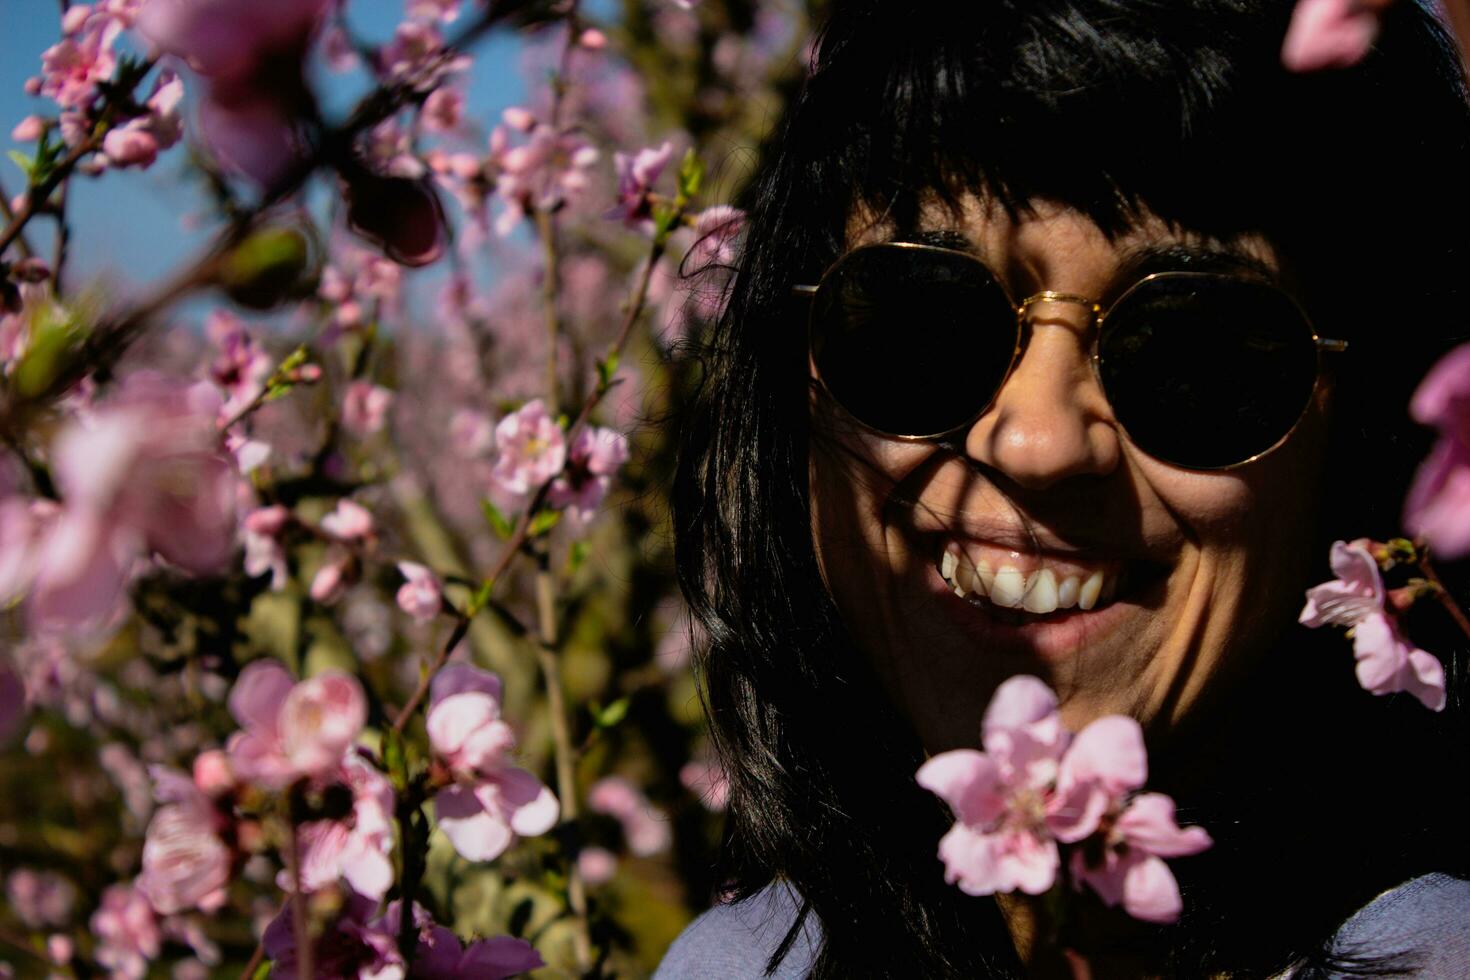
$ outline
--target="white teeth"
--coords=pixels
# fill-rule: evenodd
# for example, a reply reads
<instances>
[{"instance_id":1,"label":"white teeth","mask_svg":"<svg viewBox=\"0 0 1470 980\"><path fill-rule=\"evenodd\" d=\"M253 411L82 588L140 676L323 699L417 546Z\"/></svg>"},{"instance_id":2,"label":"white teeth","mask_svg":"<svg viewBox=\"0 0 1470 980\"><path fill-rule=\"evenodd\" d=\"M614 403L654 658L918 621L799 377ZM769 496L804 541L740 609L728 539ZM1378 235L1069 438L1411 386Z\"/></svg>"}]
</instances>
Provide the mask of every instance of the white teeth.
<instances>
[{"instance_id":1,"label":"white teeth","mask_svg":"<svg viewBox=\"0 0 1470 980\"><path fill-rule=\"evenodd\" d=\"M957 557L954 552L946 550L942 556L940 572L945 580L952 583L956 581L955 575L955 571L958 561Z\"/></svg>"},{"instance_id":2,"label":"white teeth","mask_svg":"<svg viewBox=\"0 0 1470 980\"><path fill-rule=\"evenodd\" d=\"M1091 610L1097 604L1101 591L1104 577L1102 571L1097 571L1090 576L1081 585L1078 596L1078 607L1084 610Z\"/></svg>"},{"instance_id":3,"label":"white teeth","mask_svg":"<svg viewBox=\"0 0 1470 980\"><path fill-rule=\"evenodd\" d=\"M1058 605L1058 590L1054 573L1049 569L1043 569L1035 574L1024 599L1024 608L1030 612L1042 614L1054 612Z\"/></svg>"},{"instance_id":4,"label":"white teeth","mask_svg":"<svg viewBox=\"0 0 1470 980\"><path fill-rule=\"evenodd\" d=\"M1057 589L1057 608L1073 608L1077 603L1080 587L1080 579L1075 576L1069 576L1060 582Z\"/></svg>"},{"instance_id":5,"label":"white teeth","mask_svg":"<svg viewBox=\"0 0 1470 980\"><path fill-rule=\"evenodd\" d=\"M982 559L977 566L977 575L983 588L985 593L989 595L991 591L995 576L994 570L987 560Z\"/></svg>"},{"instance_id":6,"label":"white teeth","mask_svg":"<svg viewBox=\"0 0 1470 980\"><path fill-rule=\"evenodd\" d=\"M968 594L985 596L988 592L983 587L976 570L967 557L962 557L958 562L954 580L959 587L965 590Z\"/></svg>"},{"instance_id":7,"label":"white teeth","mask_svg":"<svg viewBox=\"0 0 1470 980\"><path fill-rule=\"evenodd\" d=\"M1017 608L1021 606L1026 592L1026 577L1014 566L1001 566L995 573L989 596L993 604L1008 608Z\"/></svg>"}]
</instances>

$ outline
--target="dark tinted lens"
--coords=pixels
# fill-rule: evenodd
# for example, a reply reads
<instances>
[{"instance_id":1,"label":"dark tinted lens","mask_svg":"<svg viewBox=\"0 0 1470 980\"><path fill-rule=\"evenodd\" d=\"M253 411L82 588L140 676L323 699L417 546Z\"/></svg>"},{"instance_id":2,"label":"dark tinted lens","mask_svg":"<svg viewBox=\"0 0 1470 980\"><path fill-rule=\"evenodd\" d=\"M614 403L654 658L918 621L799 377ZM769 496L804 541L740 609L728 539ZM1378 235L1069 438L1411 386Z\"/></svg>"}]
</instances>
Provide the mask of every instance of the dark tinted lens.
<instances>
[{"instance_id":1,"label":"dark tinted lens","mask_svg":"<svg viewBox=\"0 0 1470 980\"><path fill-rule=\"evenodd\" d=\"M1317 353L1312 333L1298 307L1283 292L1262 283L1206 275L1168 274L1141 282L1107 314L1099 344L1101 380L1114 413L1135 446L1161 460L1193 468L1216 468L1242 462L1271 448L1294 427L1309 402L1317 373Z\"/></svg>"},{"instance_id":2,"label":"dark tinted lens","mask_svg":"<svg viewBox=\"0 0 1470 980\"><path fill-rule=\"evenodd\" d=\"M853 252L828 274L814 299L811 344L816 368L831 394L851 415L869 426L891 434L932 435L947 432L973 419L989 402L1005 376L1015 348L1016 318L1004 293L982 264L962 254L898 246L873 246Z\"/></svg>"}]
</instances>

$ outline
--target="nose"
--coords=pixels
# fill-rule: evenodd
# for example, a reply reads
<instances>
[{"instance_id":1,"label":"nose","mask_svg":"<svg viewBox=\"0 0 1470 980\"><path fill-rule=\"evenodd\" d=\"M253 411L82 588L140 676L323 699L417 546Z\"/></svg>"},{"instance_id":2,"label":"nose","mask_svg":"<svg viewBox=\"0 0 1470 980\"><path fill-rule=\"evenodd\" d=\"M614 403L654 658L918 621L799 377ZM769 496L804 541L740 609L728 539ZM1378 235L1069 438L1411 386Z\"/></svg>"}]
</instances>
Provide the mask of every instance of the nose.
<instances>
[{"instance_id":1,"label":"nose","mask_svg":"<svg viewBox=\"0 0 1470 980\"><path fill-rule=\"evenodd\" d=\"M1110 474L1119 464L1122 452L1119 433L1090 363L1090 339L1095 317L1091 306L1070 298L1032 302L1024 307L1028 336L1019 362L1013 369L988 411L975 422L963 439L966 454L1030 489L1041 489L1074 476Z\"/></svg>"}]
</instances>

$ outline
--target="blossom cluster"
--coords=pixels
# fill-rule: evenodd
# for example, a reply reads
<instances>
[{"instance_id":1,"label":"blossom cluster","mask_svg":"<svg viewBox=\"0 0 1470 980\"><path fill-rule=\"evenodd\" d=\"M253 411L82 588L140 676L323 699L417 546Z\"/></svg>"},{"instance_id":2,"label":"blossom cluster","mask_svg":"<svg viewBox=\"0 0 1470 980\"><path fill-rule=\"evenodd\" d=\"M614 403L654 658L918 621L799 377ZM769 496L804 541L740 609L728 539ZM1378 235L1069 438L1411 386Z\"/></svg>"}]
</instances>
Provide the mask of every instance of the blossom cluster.
<instances>
[{"instance_id":1,"label":"blossom cluster","mask_svg":"<svg viewBox=\"0 0 1470 980\"><path fill-rule=\"evenodd\" d=\"M1053 888L1062 867L1062 847L1071 848L1065 866L1075 887L1089 886L1106 905L1119 905L1133 917L1154 922L1176 921L1183 905L1177 882L1163 859L1197 854L1212 845L1204 828L1177 826L1174 801L1160 793L1140 793L1147 777L1147 757L1140 725L1126 715L1097 718L1074 736L1063 727L1055 694L1040 680L1023 674L1001 683L984 715L981 738L984 751L962 749L936 754L916 774L919 784L945 800L957 820L938 845L947 880L973 896L1018 891L1036 896Z\"/></svg>"}]
</instances>

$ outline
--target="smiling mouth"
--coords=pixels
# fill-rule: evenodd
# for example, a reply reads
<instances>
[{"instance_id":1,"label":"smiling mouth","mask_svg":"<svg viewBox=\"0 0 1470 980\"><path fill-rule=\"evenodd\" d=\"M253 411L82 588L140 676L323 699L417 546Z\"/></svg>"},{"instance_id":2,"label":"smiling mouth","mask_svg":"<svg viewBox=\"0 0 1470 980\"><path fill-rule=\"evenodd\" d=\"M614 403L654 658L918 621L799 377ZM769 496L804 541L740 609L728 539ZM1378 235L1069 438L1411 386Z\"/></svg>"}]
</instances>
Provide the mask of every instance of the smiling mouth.
<instances>
[{"instance_id":1,"label":"smiling mouth","mask_svg":"<svg viewBox=\"0 0 1470 980\"><path fill-rule=\"evenodd\" d=\"M1025 622L1073 610L1086 612L1106 608L1128 589L1130 567L1121 561L1086 561L1020 553L949 540L943 546L935 569L956 595L1005 619Z\"/></svg>"}]
</instances>

